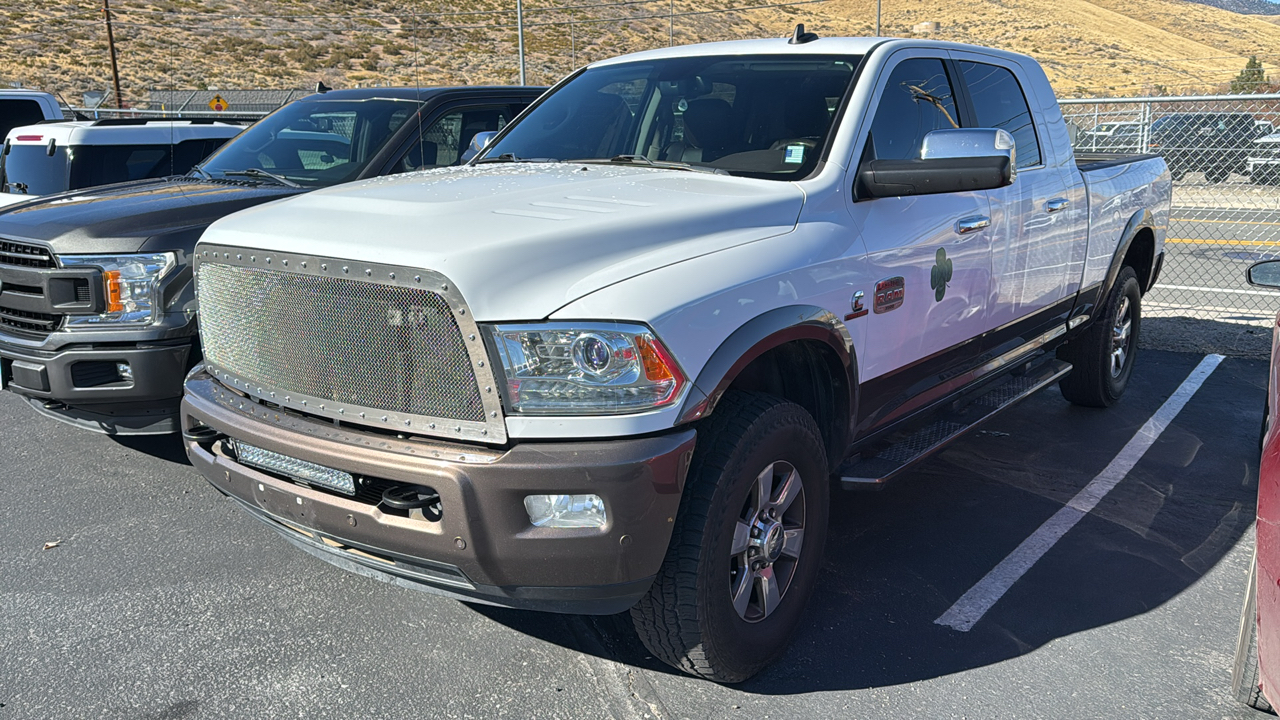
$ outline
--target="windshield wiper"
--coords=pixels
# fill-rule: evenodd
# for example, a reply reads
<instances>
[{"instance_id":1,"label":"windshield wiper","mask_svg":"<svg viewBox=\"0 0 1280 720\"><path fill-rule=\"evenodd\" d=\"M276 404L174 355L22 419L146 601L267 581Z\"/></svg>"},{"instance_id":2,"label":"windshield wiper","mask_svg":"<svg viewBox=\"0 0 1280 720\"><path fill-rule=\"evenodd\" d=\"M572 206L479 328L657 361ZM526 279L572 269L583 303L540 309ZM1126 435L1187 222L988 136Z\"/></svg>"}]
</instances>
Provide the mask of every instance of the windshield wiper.
<instances>
[{"instance_id":1,"label":"windshield wiper","mask_svg":"<svg viewBox=\"0 0 1280 720\"><path fill-rule=\"evenodd\" d=\"M620 154L607 159L586 159L569 161L574 163L591 164L624 164L639 165L662 169L680 170L725 175L730 174L721 168L700 167L687 163L675 161L654 161L643 155L633 154Z\"/></svg>"},{"instance_id":2,"label":"windshield wiper","mask_svg":"<svg viewBox=\"0 0 1280 720\"><path fill-rule=\"evenodd\" d=\"M512 153L503 153L497 156L482 158L473 162L476 164L503 162L508 163L539 163L552 162L552 160L545 158L522 158L518 157Z\"/></svg>"},{"instance_id":3,"label":"windshield wiper","mask_svg":"<svg viewBox=\"0 0 1280 720\"><path fill-rule=\"evenodd\" d=\"M257 168L251 168L244 170L222 171L223 176L241 176L270 179L289 187L301 189L301 185L282 176Z\"/></svg>"}]
</instances>

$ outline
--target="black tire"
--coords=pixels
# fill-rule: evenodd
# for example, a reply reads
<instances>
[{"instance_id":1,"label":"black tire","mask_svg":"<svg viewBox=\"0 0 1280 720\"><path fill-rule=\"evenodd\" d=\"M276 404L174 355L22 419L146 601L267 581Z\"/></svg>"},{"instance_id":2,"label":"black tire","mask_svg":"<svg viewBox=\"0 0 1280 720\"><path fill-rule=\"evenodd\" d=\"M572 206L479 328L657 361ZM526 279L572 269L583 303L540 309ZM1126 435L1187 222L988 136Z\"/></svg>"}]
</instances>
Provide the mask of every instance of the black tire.
<instances>
[{"instance_id":1,"label":"black tire","mask_svg":"<svg viewBox=\"0 0 1280 720\"><path fill-rule=\"evenodd\" d=\"M812 592L822 562L827 526L830 487L825 448L816 421L800 406L766 394L734 391L726 394L712 415L700 423L697 444L667 555L648 594L631 611L632 622L642 642L659 659L687 673L721 683L738 683L754 675L784 653ZM765 509L774 501L756 502L761 492L775 496L791 475L786 467L797 472L800 491L769 520ZM765 582L781 588L771 610L765 610ZM797 549L792 545L797 507L803 532ZM766 536L744 535L739 525L755 530L765 527ZM767 491L759 481L770 468ZM774 480L780 468L785 471L783 481ZM757 559L744 566L749 553ZM735 545L745 549L734 555Z\"/></svg>"},{"instance_id":2,"label":"black tire","mask_svg":"<svg viewBox=\"0 0 1280 720\"><path fill-rule=\"evenodd\" d=\"M1205 178L1207 182L1213 184L1220 183L1226 180L1230 174L1229 170L1221 168L1213 168L1205 171Z\"/></svg>"},{"instance_id":3,"label":"black tire","mask_svg":"<svg viewBox=\"0 0 1280 720\"><path fill-rule=\"evenodd\" d=\"M1059 382L1059 387L1064 398L1074 404L1090 407L1109 407L1119 400L1126 389L1137 353L1141 321L1141 292L1136 273L1131 267L1125 266L1121 270L1100 315L1085 332L1061 348L1058 353L1059 358L1073 364L1073 370ZM1117 319L1121 313L1126 313L1129 320L1127 332L1122 341L1116 336L1119 326ZM1118 372L1114 366L1116 349L1121 349Z\"/></svg>"},{"instance_id":4,"label":"black tire","mask_svg":"<svg viewBox=\"0 0 1280 720\"><path fill-rule=\"evenodd\" d=\"M1269 712L1273 712L1271 705L1261 691L1257 641L1256 592L1256 553L1248 575L1245 603L1242 610L1236 654L1232 672L1232 691L1237 700L1258 710Z\"/></svg>"}]
</instances>

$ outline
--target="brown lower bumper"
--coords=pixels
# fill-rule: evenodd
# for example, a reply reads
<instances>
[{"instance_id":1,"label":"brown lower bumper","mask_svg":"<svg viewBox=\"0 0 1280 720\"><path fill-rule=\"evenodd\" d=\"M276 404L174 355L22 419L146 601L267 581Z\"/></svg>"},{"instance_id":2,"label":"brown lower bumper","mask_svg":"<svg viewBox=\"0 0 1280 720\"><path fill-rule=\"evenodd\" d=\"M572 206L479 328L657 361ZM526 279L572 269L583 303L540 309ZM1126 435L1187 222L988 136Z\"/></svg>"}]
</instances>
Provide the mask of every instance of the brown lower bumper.
<instances>
[{"instance_id":1,"label":"brown lower bumper","mask_svg":"<svg viewBox=\"0 0 1280 720\"><path fill-rule=\"evenodd\" d=\"M185 441L192 464L216 487L306 549L350 570L405 580L449 595L502 605L570 612L618 612L642 597L665 556L696 434L690 429L652 437L591 442L522 443L507 450L406 440L356 431L272 410L239 397L201 372L189 378L181 416L184 431L205 427L213 429L204 438ZM293 482L239 463L221 435L291 457L348 472L371 483L427 485L439 493L442 515L438 522L396 514L369 496L350 497ZM609 522L601 529L553 529L532 527L523 504L524 496L538 493L595 494L604 498Z\"/></svg>"}]
</instances>

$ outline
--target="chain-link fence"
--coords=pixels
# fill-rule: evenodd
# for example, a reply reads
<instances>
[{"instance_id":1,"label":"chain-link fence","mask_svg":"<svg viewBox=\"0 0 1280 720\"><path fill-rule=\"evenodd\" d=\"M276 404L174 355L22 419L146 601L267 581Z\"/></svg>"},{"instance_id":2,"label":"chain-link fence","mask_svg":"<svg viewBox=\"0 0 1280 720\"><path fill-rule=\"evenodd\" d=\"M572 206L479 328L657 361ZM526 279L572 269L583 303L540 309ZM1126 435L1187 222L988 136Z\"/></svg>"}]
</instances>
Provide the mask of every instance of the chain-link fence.
<instances>
[{"instance_id":1,"label":"chain-link fence","mask_svg":"<svg viewBox=\"0 0 1280 720\"><path fill-rule=\"evenodd\" d=\"M1067 99L1060 101L1078 151L1149 152L1164 156L1173 176L1173 206L1164 266L1157 287L1144 301L1144 314L1151 316L1173 315L1240 323L1260 324L1269 322L1280 303L1280 293L1249 286L1244 279L1247 266L1261 259L1280 258L1280 118L1280 95L1245 95L1235 96Z\"/></svg>"}]
</instances>

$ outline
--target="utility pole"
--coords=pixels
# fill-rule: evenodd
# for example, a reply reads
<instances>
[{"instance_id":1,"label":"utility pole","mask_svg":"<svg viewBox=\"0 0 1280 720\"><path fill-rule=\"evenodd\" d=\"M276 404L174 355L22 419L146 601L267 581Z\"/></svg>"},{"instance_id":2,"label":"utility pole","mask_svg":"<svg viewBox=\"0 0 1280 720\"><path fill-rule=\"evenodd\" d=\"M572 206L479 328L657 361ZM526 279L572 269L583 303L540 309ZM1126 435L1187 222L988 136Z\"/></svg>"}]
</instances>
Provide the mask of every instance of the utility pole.
<instances>
[{"instance_id":1,"label":"utility pole","mask_svg":"<svg viewBox=\"0 0 1280 720\"><path fill-rule=\"evenodd\" d=\"M111 16L109 4L109 0L103 0L103 7L109 51L116 105L117 109L123 108L120 86L116 52L114 40Z\"/></svg>"},{"instance_id":2,"label":"utility pole","mask_svg":"<svg viewBox=\"0 0 1280 720\"><path fill-rule=\"evenodd\" d=\"M516 0L517 10L517 20L519 63L519 85L526 85L526 76L525 53L523 21L522 4L522 0Z\"/></svg>"},{"instance_id":3,"label":"utility pole","mask_svg":"<svg viewBox=\"0 0 1280 720\"><path fill-rule=\"evenodd\" d=\"M670 0L669 29L669 47L674 45L674 0Z\"/></svg>"},{"instance_id":4,"label":"utility pole","mask_svg":"<svg viewBox=\"0 0 1280 720\"><path fill-rule=\"evenodd\" d=\"M876 0L876 10L875 33L876 38L881 36L881 0Z\"/></svg>"}]
</instances>

